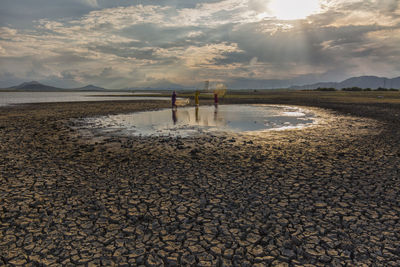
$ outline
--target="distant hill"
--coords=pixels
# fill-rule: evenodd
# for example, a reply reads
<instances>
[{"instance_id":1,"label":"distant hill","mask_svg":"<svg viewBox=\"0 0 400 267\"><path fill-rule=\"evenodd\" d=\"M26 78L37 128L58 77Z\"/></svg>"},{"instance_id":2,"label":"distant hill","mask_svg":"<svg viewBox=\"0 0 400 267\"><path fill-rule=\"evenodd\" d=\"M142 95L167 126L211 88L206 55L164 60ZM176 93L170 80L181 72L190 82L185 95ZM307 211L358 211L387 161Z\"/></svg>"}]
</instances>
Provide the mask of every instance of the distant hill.
<instances>
[{"instance_id":1,"label":"distant hill","mask_svg":"<svg viewBox=\"0 0 400 267\"><path fill-rule=\"evenodd\" d=\"M92 85L88 85L84 87L77 88L74 90L85 91L98 91L107 90L104 88Z\"/></svg>"},{"instance_id":2,"label":"distant hill","mask_svg":"<svg viewBox=\"0 0 400 267\"><path fill-rule=\"evenodd\" d=\"M106 89L92 85L88 85L84 87L67 89L63 88L60 88L42 84L36 81L32 81L30 82L25 82L19 85L7 88L2 89L4 90L21 91L50 91L101 91L106 90Z\"/></svg>"},{"instance_id":3,"label":"distant hill","mask_svg":"<svg viewBox=\"0 0 400 267\"><path fill-rule=\"evenodd\" d=\"M390 88L400 89L400 77L389 79L389 78L373 76L361 76L359 77L353 77L340 82L323 82L305 85L297 86L297 85L289 87L289 89L298 90L324 88L332 88L339 89L356 87L363 88L369 88L374 89L383 88L392 89ZM0 90L13 91L108 91L111 89L107 89L93 85L89 85L77 88L60 88L42 84L36 81L29 82L25 82L19 85L7 88L1 89ZM148 91L153 90L169 90L176 89L181 90L185 89L190 90L194 90L194 88L184 87L177 84L165 84L164 86L148 87L140 87L119 89L120 91L139 90L144 90Z\"/></svg>"},{"instance_id":4,"label":"distant hill","mask_svg":"<svg viewBox=\"0 0 400 267\"><path fill-rule=\"evenodd\" d=\"M372 88L370 89L385 88L389 89L391 88L400 89L400 77L395 78L391 79L383 77L371 76L362 76L358 77L353 77L345 80L341 82L324 82L306 85L298 86L293 86L289 89L306 89L329 88L333 88L338 89L355 87L364 88Z\"/></svg>"},{"instance_id":5,"label":"distant hill","mask_svg":"<svg viewBox=\"0 0 400 267\"><path fill-rule=\"evenodd\" d=\"M19 85L12 87L6 89L9 89L25 91L57 91L61 89L52 86L44 85L36 81L32 81L30 82L25 82Z\"/></svg>"}]
</instances>

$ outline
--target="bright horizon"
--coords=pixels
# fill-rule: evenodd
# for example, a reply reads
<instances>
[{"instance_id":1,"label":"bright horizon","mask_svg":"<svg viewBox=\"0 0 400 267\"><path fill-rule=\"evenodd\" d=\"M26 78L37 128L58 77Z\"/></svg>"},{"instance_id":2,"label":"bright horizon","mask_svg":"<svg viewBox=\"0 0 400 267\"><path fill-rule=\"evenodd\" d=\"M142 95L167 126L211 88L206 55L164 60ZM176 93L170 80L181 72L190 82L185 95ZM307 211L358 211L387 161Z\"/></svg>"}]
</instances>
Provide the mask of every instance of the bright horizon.
<instances>
[{"instance_id":1,"label":"bright horizon","mask_svg":"<svg viewBox=\"0 0 400 267\"><path fill-rule=\"evenodd\" d=\"M199 87L207 80L216 83L223 82L230 88L277 88L328 81L341 81L354 76L373 75L383 77L400 77L400 3L396 0L345 1L341 0L306 0L302 1L288 0L205 0L201 1L165 0L134 1L76 0L70 1L54 0L20 1L4 0L0 12L0 87L7 87L34 80L52 86L68 88L84 86L90 84L113 89L136 87L169 87L178 85L188 87Z\"/></svg>"}]
</instances>

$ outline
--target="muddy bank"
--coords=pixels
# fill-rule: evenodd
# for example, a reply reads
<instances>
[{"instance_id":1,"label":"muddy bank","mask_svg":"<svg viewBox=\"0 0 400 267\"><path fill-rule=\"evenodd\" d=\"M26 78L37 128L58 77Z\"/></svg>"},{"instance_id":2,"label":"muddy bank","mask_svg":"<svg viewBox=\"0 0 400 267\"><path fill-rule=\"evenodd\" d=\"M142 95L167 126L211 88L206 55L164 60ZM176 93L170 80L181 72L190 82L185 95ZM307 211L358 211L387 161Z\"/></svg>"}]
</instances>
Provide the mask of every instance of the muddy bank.
<instances>
[{"instance_id":1,"label":"muddy bank","mask_svg":"<svg viewBox=\"0 0 400 267\"><path fill-rule=\"evenodd\" d=\"M234 265L293 265L312 264L318 266L367 265L398 266L400 262L399 231L399 194L400 138L397 134L397 106L391 108L377 105L363 106L328 103L292 103L324 107L363 117L343 116L335 113L321 125L299 131L276 132L257 136L205 136L201 138L141 138L111 137L92 139L73 128L73 118L168 107L170 103L134 102L73 103L31 105L1 108L0 123L0 180L0 263L11 265L31 264L60 265L169 265L229 266Z\"/></svg>"}]
</instances>

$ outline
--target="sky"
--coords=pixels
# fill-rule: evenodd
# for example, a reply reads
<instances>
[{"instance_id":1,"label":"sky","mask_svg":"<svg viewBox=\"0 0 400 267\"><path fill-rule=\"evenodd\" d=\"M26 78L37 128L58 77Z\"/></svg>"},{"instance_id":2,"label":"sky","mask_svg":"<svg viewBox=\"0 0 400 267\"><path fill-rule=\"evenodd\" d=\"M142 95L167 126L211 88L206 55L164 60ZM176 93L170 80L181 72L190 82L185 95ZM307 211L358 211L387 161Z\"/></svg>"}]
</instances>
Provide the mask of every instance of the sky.
<instances>
[{"instance_id":1,"label":"sky","mask_svg":"<svg viewBox=\"0 0 400 267\"><path fill-rule=\"evenodd\" d=\"M57 87L72 88L91 84L111 89L147 87L158 88L201 88L207 79L212 83L225 83L230 89L249 88L279 88L325 81L330 82L341 81L352 76L373 75L392 78L400 75L400 0L272 0L112 0L0 0L0 87L6 87L33 80Z\"/></svg>"}]
</instances>

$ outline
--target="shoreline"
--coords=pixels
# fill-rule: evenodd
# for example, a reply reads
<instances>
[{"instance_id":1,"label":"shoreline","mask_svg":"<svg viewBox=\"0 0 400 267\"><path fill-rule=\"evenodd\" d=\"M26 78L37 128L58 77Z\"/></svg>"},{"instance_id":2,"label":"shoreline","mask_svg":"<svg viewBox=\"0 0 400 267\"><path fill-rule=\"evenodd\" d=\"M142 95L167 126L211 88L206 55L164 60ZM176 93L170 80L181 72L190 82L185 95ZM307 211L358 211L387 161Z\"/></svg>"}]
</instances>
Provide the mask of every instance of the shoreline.
<instances>
[{"instance_id":1,"label":"shoreline","mask_svg":"<svg viewBox=\"0 0 400 267\"><path fill-rule=\"evenodd\" d=\"M15 265L25 264L64 265L90 264L99 265L188 265L211 266L249 265L260 266L271 265L292 266L305 264L322 265L400 265L399 231L399 185L400 147L398 105L325 103L311 99L305 102L290 98L277 104L289 104L330 109L331 119L320 126L256 136L207 136L200 138L147 138L107 137L101 140L89 140L70 127L71 119L87 116L124 113L169 107L169 102L162 103L130 101L57 103L39 104L0 108L1 153L4 157L0 161L1 185L0 216L0 263ZM223 104L237 101L225 100Z\"/></svg>"}]
</instances>

